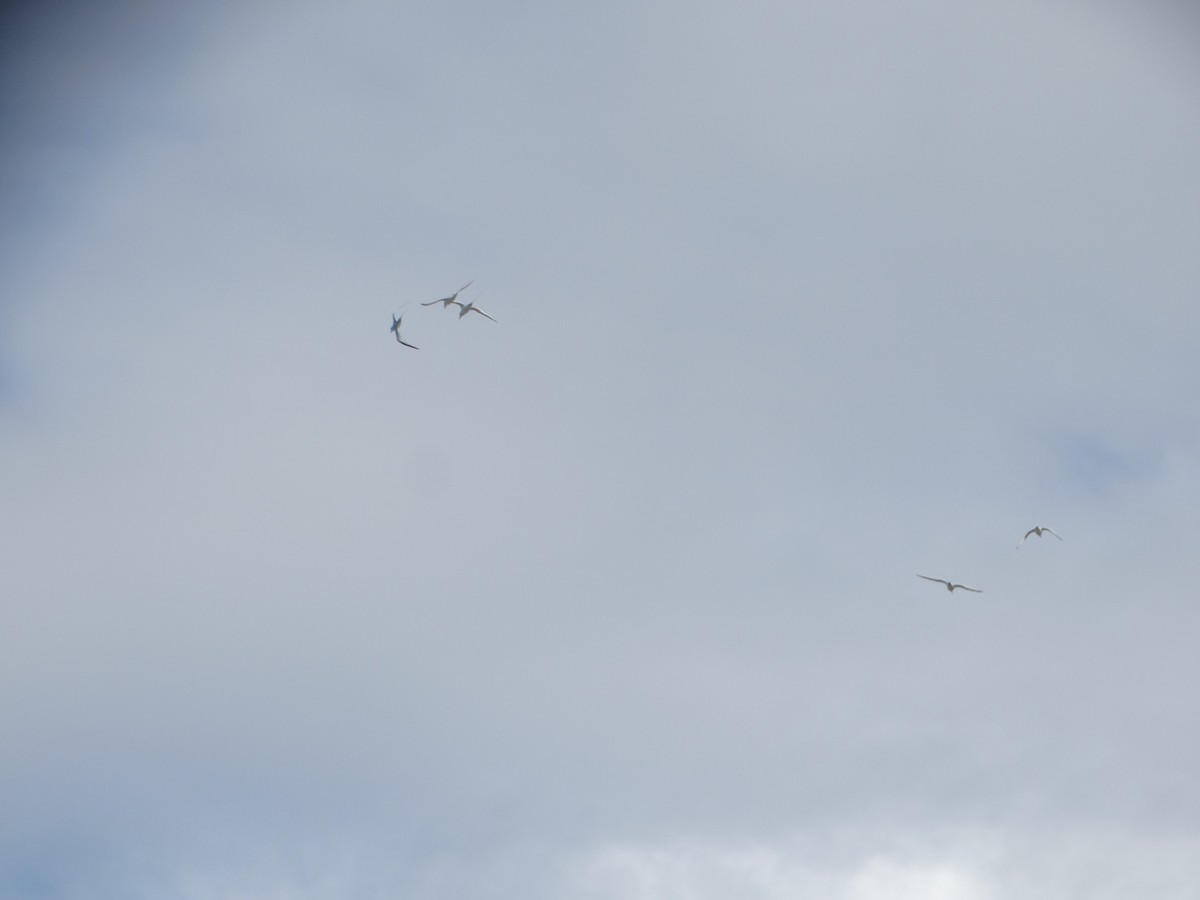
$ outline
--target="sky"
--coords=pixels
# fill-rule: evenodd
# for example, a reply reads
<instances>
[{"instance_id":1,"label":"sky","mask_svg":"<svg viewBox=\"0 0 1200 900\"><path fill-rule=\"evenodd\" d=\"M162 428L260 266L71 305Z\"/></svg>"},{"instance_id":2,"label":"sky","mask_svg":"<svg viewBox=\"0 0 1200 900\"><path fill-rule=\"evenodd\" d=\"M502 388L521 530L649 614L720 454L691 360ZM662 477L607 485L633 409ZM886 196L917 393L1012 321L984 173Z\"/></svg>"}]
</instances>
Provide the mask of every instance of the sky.
<instances>
[{"instance_id":1,"label":"sky","mask_svg":"<svg viewBox=\"0 0 1200 900\"><path fill-rule=\"evenodd\" d=\"M17 899L798 900L1176 900L1200 896L1200 654L1200 454L1200 13L1191 3L1064 0L554 3L58 3L5 5L0 33L0 896ZM497 321L431 305L469 281L463 293ZM981 588L950 593L917 573Z\"/></svg>"}]
</instances>

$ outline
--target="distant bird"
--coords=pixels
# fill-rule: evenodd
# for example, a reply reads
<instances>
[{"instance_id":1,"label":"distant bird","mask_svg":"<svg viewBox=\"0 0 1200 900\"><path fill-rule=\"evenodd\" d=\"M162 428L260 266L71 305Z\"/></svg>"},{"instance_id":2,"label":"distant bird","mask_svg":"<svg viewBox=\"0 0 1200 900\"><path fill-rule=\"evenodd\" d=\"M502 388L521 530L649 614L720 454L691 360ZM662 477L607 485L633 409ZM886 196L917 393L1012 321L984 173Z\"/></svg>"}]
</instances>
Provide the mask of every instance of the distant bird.
<instances>
[{"instance_id":1,"label":"distant bird","mask_svg":"<svg viewBox=\"0 0 1200 900\"><path fill-rule=\"evenodd\" d=\"M405 346L415 350L419 348L402 340L400 336L400 327L402 316L399 318L393 316L393 323L390 329L395 335L397 342Z\"/></svg>"},{"instance_id":2,"label":"distant bird","mask_svg":"<svg viewBox=\"0 0 1200 900\"><path fill-rule=\"evenodd\" d=\"M468 313L473 312L477 313L495 322L496 320L491 316L478 307L474 305L474 300L470 301L465 304L460 301L454 300L454 304L460 307L459 317L460 319Z\"/></svg>"},{"instance_id":3,"label":"distant bird","mask_svg":"<svg viewBox=\"0 0 1200 900\"><path fill-rule=\"evenodd\" d=\"M448 297L420 304L423 306L431 306L442 302L444 309L447 308L452 304L457 303L457 298L459 294L473 283L473 279Z\"/></svg>"},{"instance_id":4,"label":"distant bird","mask_svg":"<svg viewBox=\"0 0 1200 900\"><path fill-rule=\"evenodd\" d=\"M1041 537L1043 533L1048 533L1056 537L1061 541L1063 539L1058 534L1048 527L1038 525L1026 532L1020 543L1016 546L1019 550L1029 536L1034 535Z\"/></svg>"},{"instance_id":5,"label":"distant bird","mask_svg":"<svg viewBox=\"0 0 1200 900\"><path fill-rule=\"evenodd\" d=\"M948 591L952 592L957 588L961 588L967 591L976 592L982 592L982 590L969 587L965 585L951 582L943 579L926 576L918 574L918 577L931 581L946 585Z\"/></svg>"}]
</instances>

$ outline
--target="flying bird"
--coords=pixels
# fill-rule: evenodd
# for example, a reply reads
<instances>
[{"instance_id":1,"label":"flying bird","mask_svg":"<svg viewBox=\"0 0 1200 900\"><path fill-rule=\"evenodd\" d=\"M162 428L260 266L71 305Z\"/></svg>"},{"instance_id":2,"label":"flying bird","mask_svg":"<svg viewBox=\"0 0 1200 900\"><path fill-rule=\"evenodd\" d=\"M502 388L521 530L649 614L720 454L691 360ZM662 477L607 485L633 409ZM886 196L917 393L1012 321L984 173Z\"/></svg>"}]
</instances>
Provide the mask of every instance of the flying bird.
<instances>
[{"instance_id":1,"label":"flying bird","mask_svg":"<svg viewBox=\"0 0 1200 900\"><path fill-rule=\"evenodd\" d=\"M402 340L400 336L400 327L402 316L399 318L393 315L393 322L390 331L394 333L397 341L401 344L412 349L419 349L419 348Z\"/></svg>"},{"instance_id":2,"label":"flying bird","mask_svg":"<svg viewBox=\"0 0 1200 900\"><path fill-rule=\"evenodd\" d=\"M1041 537L1043 533L1049 533L1057 538L1061 541L1062 537L1048 527L1038 525L1026 532L1020 543L1016 546L1018 550L1029 536L1034 535Z\"/></svg>"},{"instance_id":3,"label":"flying bird","mask_svg":"<svg viewBox=\"0 0 1200 900\"><path fill-rule=\"evenodd\" d=\"M473 312L477 313L495 322L496 320L491 316L478 307L474 305L474 300L470 301L465 304L460 301L454 300L454 304L460 307L459 317L460 319L468 313Z\"/></svg>"},{"instance_id":4,"label":"flying bird","mask_svg":"<svg viewBox=\"0 0 1200 900\"><path fill-rule=\"evenodd\" d=\"M982 592L982 590L973 588L962 584L950 582L943 579L926 576L918 574L918 577L931 581L946 585L948 591L952 592L957 588L961 588L967 591L976 592Z\"/></svg>"},{"instance_id":5,"label":"flying bird","mask_svg":"<svg viewBox=\"0 0 1200 900\"><path fill-rule=\"evenodd\" d=\"M420 304L423 306L431 306L442 302L444 309L453 304L457 303L457 298L459 294L473 283L473 279L448 297Z\"/></svg>"}]
</instances>

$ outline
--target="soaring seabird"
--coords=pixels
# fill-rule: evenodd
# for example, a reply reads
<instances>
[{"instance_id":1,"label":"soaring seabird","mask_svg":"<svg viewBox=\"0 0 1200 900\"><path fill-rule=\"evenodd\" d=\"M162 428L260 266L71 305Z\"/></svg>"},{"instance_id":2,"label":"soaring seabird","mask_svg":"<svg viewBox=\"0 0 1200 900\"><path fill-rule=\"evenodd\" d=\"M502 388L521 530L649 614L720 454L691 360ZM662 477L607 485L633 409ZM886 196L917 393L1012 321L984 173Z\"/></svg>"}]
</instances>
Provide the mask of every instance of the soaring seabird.
<instances>
[{"instance_id":1,"label":"soaring seabird","mask_svg":"<svg viewBox=\"0 0 1200 900\"><path fill-rule=\"evenodd\" d=\"M457 298L459 294L473 283L473 279L448 297L420 304L423 306L431 306L442 302L444 309L449 307L453 303L457 303Z\"/></svg>"},{"instance_id":2,"label":"soaring seabird","mask_svg":"<svg viewBox=\"0 0 1200 900\"><path fill-rule=\"evenodd\" d=\"M460 307L459 317L460 319L469 312L475 312L495 322L496 320L491 316L475 305L473 300L465 304L460 301L454 301L455 305Z\"/></svg>"},{"instance_id":3,"label":"soaring seabird","mask_svg":"<svg viewBox=\"0 0 1200 900\"><path fill-rule=\"evenodd\" d=\"M1038 525L1026 532L1020 543L1016 546L1019 550L1027 538L1032 535L1035 535L1039 537L1044 533L1050 533L1061 541L1062 540L1061 536L1048 527Z\"/></svg>"},{"instance_id":4,"label":"soaring seabird","mask_svg":"<svg viewBox=\"0 0 1200 900\"><path fill-rule=\"evenodd\" d=\"M969 587L965 585L951 582L943 579L926 576L918 574L918 577L945 585L948 591L952 592L957 588L961 588L967 591L976 592L982 592L982 590Z\"/></svg>"},{"instance_id":5,"label":"soaring seabird","mask_svg":"<svg viewBox=\"0 0 1200 900\"><path fill-rule=\"evenodd\" d=\"M394 333L397 341L401 344L412 349L419 349L419 348L402 340L400 336L400 327L402 316L399 318L393 315L393 322L390 331Z\"/></svg>"}]
</instances>

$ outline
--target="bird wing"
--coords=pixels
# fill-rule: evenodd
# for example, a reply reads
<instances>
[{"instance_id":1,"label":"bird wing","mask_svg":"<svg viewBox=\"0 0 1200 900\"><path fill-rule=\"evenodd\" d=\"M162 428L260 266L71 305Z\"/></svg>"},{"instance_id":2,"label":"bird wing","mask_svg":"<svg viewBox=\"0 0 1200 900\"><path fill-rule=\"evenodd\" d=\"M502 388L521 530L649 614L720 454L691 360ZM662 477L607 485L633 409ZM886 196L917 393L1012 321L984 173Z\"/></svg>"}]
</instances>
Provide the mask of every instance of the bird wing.
<instances>
[{"instance_id":1,"label":"bird wing","mask_svg":"<svg viewBox=\"0 0 1200 900\"><path fill-rule=\"evenodd\" d=\"M981 589L977 589L961 584L956 584L955 587L963 589L972 592L982 593L983 591Z\"/></svg>"},{"instance_id":2,"label":"bird wing","mask_svg":"<svg viewBox=\"0 0 1200 900\"><path fill-rule=\"evenodd\" d=\"M1061 541L1062 539L1060 535L1059 535L1051 529L1047 527L1043 526L1042 530L1049 533L1053 535Z\"/></svg>"},{"instance_id":3,"label":"bird wing","mask_svg":"<svg viewBox=\"0 0 1200 900\"><path fill-rule=\"evenodd\" d=\"M946 585L950 583L943 579L926 576L918 574L917 577Z\"/></svg>"},{"instance_id":4,"label":"bird wing","mask_svg":"<svg viewBox=\"0 0 1200 900\"><path fill-rule=\"evenodd\" d=\"M403 345L410 348L416 350L420 349L414 345L408 343L403 341L397 335L397 340Z\"/></svg>"},{"instance_id":5,"label":"bird wing","mask_svg":"<svg viewBox=\"0 0 1200 900\"><path fill-rule=\"evenodd\" d=\"M419 304L422 306L430 306L435 305L439 303L443 303L447 301L439 300L441 299Z\"/></svg>"},{"instance_id":6,"label":"bird wing","mask_svg":"<svg viewBox=\"0 0 1200 900\"><path fill-rule=\"evenodd\" d=\"M496 320L491 316L478 307L473 306L470 308L474 311L495 322Z\"/></svg>"}]
</instances>

